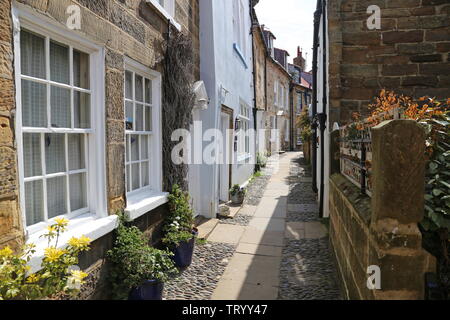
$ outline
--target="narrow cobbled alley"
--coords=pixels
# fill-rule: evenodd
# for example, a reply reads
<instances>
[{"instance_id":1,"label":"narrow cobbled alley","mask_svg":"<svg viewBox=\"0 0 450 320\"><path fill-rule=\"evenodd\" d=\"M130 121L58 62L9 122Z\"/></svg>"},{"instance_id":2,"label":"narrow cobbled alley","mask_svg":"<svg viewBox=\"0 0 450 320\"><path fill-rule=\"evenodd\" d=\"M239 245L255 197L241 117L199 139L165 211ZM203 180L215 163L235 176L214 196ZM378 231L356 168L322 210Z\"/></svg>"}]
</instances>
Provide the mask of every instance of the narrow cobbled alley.
<instances>
[{"instance_id":1,"label":"narrow cobbled alley","mask_svg":"<svg viewBox=\"0 0 450 320\"><path fill-rule=\"evenodd\" d=\"M311 176L303 162L302 153L293 153L282 154L279 159L271 158L262 176L256 178L250 183L244 204L230 219L219 220L207 237L206 243L199 243L196 247L192 266L166 285L165 299L259 300L340 299L335 270L330 250L326 223L319 218L318 209L311 187Z\"/></svg>"}]
</instances>

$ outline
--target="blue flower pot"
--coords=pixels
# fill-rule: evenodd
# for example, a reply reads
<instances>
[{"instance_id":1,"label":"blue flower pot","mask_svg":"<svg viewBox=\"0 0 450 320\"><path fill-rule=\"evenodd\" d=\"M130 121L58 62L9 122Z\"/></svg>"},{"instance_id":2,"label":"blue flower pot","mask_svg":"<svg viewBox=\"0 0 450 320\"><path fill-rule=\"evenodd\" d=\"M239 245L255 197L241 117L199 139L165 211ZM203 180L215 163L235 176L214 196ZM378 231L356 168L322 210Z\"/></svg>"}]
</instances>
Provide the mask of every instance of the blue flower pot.
<instances>
[{"instance_id":1,"label":"blue flower pot","mask_svg":"<svg viewBox=\"0 0 450 320\"><path fill-rule=\"evenodd\" d=\"M177 268L185 268L191 265L192 261L193 254L195 242L195 237L192 238L192 239L186 242L184 242L180 243L178 247L175 248L173 252L174 254L173 259Z\"/></svg>"},{"instance_id":2,"label":"blue flower pot","mask_svg":"<svg viewBox=\"0 0 450 320\"><path fill-rule=\"evenodd\" d=\"M156 280L147 280L141 285L131 290L129 296L129 300L162 300L163 291L164 287L164 283Z\"/></svg>"}]
</instances>

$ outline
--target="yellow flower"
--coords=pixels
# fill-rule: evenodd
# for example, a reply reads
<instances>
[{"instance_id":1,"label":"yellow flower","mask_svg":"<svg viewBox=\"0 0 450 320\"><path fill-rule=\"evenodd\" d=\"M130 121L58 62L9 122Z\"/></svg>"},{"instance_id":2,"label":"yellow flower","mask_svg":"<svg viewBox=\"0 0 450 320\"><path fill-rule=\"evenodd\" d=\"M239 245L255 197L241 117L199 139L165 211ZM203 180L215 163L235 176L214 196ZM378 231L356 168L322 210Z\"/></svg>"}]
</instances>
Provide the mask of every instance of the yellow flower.
<instances>
[{"instance_id":1,"label":"yellow flower","mask_svg":"<svg viewBox=\"0 0 450 320\"><path fill-rule=\"evenodd\" d=\"M39 281L40 279L39 275L33 274L31 274L26 280L27 283L35 283Z\"/></svg>"},{"instance_id":2,"label":"yellow flower","mask_svg":"<svg viewBox=\"0 0 450 320\"><path fill-rule=\"evenodd\" d=\"M72 237L68 242L69 245L76 248L83 248L87 247L90 243L91 241L91 239L83 235L82 237L78 238Z\"/></svg>"},{"instance_id":3,"label":"yellow flower","mask_svg":"<svg viewBox=\"0 0 450 320\"><path fill-rule=\"evenodd\" d=\"M68 225L69 221L68 219L64 218L56 218L55 221L57 226L62 227L66 227Z\"/></svg>"},{"instance_id":4,"label":"yellow flower","mask_svg":"<svg viewBox=\"0 0 450 320\"><path fill-rule=\"evenodd\" d=\"M78 281L80 281L80 282L85 278L89 275L88 274L80 270L71 270L72 277Z\"/></svg>"},{"instance_id":5,"label":"yellow flower","mask_svg":"<svg viewBox=\"0 0 450 320\"><path fill-rule=\"evenodd\" d=\"M48 262L54 262L58 260L65 252L65 250L55 248L51 247L52 248L46 248L45 251L45 256Z\"/></svg>"},{"instance_id":6,"label":"yellow flower","mask_svg":"<svg viewBox=\"0 0 450 320\"><path fill-rule=\"evenodd\" d=\"M13 252L8 245L4 249L0 250L0 257L10 257L13 253Z\"/></svg>"}]
</instances>

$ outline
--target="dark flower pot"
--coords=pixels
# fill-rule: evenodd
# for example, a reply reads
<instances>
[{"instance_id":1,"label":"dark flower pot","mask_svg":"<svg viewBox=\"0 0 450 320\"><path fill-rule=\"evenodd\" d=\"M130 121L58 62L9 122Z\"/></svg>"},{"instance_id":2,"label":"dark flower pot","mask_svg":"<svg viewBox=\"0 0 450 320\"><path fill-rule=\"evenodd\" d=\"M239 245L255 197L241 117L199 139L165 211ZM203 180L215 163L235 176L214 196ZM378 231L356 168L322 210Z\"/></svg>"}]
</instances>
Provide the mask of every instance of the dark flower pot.
<instances>
[{"instance_id":1,"label":"dark flower pot","mask_svg":"<svg viewBox=\"0 0 450 320\"><path fill-rule=\"evenodd\" d=\"M157 280L147 280L141 285L131 290L128 300L162 300L163 291L164 287L164 283Z\"/></svg>"},{"instance_id":2,"label":"dark flower pot","mask_svg":"<svg viewBox=\"0 0 450 320\"><path fill-rule=\"evenodd\" d=\"M245 194L243 193L238 193L231 195L231 200L233 204L238 204L238 205L243 203L245 196Z\"/></svg>"},{"instance_id":3,"label":"dark flower pot","mask_svg":"<svg viewBox=\"0 0 450 320\"><path fill-rule=\"evenodd\" d=\"M173 251L174 255L173 259L177 268L185 268L191 265L195 243L195 238L194 236L191 240L184 242L180 243Z\"/></svg>"}]
</instances>

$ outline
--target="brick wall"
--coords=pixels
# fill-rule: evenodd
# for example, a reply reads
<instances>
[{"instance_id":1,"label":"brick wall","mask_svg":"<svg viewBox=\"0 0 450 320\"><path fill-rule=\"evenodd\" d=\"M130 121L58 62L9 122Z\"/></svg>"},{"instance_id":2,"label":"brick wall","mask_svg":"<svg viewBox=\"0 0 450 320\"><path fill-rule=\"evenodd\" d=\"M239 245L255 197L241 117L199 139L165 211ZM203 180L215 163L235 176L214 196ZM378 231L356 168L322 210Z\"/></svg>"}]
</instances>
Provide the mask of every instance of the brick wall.
<instances>
[{"instance_id":1,"label":"brick wall","mask_svg":"<svg viewBox=\"0 0 450 320\"><path fill-rule=\"evenodd\" d=\"M417 98L426 95L444 99L450 96L450 62L449 58L450 44L450 4L448 0L338 0L328 2L328 14L330 49L329 74L330 96L330 124L336 121L344 123L350 120L352 112L367 114L367 104L383 88L391 90ZM369 5L378 5L381 9L381 30L368 30L366 22L369 16L366 12Z\"/></svg>"}]
</instances>

